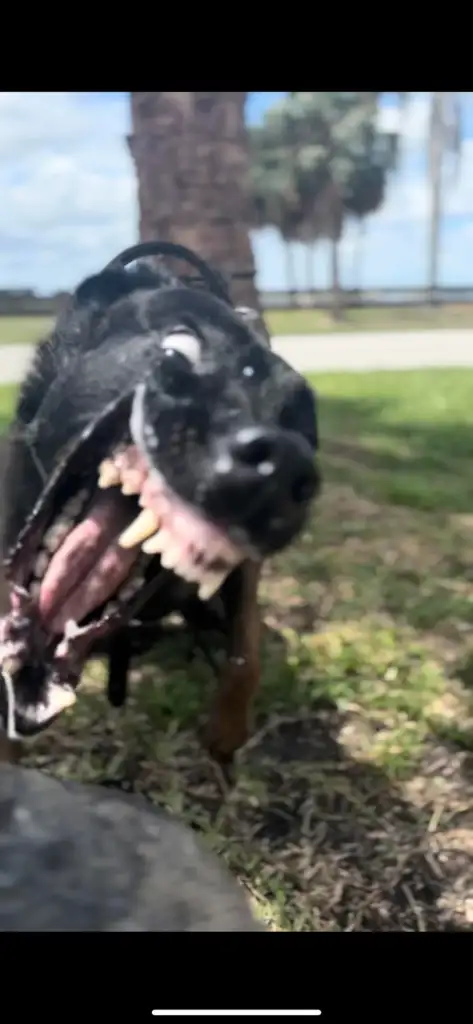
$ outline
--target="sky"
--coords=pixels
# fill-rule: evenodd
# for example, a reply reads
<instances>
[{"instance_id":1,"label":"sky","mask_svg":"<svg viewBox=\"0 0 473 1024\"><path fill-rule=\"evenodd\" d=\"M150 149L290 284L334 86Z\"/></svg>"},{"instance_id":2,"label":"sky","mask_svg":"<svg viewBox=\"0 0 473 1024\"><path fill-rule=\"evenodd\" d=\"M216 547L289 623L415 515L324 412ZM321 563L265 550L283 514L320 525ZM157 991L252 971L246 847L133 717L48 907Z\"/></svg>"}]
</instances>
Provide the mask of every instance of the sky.
<instances>
[{"instance_id":1,"label":"sky","mask_svg":"<svg viewBox=\"0 0 473 1024\"><path fill-rule=\"evenodd\" d=\"M126 93L68 92L0 93L0 288L31 288L42 294L74 288L82 278L99 268L137 239L137 201L133 167L125 141L129 128L128 99ZM402 117L402 152L400 169L390 182L383 210L367 219L363 240L356 224L348 224L341 247L342 284L346 287L424 286L427 274L429 193L426 166L426 145L429 93L413 93ZM464 141L459 175L448 183L442 232L440 267L441 285L473 285L473 93L463 93ZM253 235L258 284L263 290L282 289L287 286L285 249L276 231L266 230ZM249 93L246 116L249 124L258 123L267 108L286 94L274 92ZM314 248L312 284L322 289L330 284L328 243L321 242ZM302 246L293 246L296 287L307 287L307 257ZM394 94L387 94L379 115L382 127L395 128L398 115Z\"/></svg>"}]
</instances>

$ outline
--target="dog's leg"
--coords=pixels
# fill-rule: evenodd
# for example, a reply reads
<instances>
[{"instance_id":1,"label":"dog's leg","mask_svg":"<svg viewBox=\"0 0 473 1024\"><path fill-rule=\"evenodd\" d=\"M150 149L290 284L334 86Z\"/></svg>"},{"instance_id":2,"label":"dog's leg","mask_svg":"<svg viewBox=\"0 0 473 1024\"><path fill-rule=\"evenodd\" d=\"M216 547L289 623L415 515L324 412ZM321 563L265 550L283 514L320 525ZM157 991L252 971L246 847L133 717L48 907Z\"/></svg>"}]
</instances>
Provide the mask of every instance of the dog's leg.
<instances>
[{"instance_id":1,"label":"dog's leg","mask_svg":"<svg viewBox=\"0 0 473 1024\"><path fill-rule=\"evenodd\" d=\"M107 694L110 704L116 708L122 707L126 702L128 690L128 676L131 658L131 641L127 630L122 630L111 641L108 660L108 675Z\"/></svg>"},{"instance_id":2,"label":"dog's leg","mask_svg":"<svg viewBox=\"0 0 473 1024\"><path fill-rule=\"evenodd\" d=\"M0 763L7 763L14 764L20 762L21 752L21 744L17 741L10 740L4 733L0 733Z\"/></svg>"},{"instance_id":3,"label":"dog's leg","mask_svg":"<svg viewBox=\"0 0 473 1024\"><path fill-rule=\"evenodd\" d=\"M249 733L252 700L259 684L260 674L260 619L258 603L258 585L260 573L260 566L248 561L227 583L224 598L229 618L229 636L227 656L223 669L215 702L210 717L205 737L207 747L212 757L222 765L231 764L234 754L245 742Z\"/></svg>"}]
</instances>

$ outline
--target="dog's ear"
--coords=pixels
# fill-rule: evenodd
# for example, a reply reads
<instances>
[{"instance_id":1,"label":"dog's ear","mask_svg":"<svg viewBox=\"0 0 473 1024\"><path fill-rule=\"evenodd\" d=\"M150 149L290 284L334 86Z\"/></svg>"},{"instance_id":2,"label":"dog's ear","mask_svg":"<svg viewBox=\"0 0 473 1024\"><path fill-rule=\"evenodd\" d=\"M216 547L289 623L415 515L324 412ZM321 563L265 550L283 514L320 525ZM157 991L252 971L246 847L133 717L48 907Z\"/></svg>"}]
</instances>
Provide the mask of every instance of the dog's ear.
<instances>
[{"instance_id":1,"label":"dog's ear","mask_svg":"<svg viewBox=\"0 0 473 1024\"><path fill-rule=\"evenodd\" d=\"M120 268L106 269L85 279L74 292L74 303L81 306L95 304L104 308L136 289L137 283L125 269Z\"/></svg>"}]
</instances>

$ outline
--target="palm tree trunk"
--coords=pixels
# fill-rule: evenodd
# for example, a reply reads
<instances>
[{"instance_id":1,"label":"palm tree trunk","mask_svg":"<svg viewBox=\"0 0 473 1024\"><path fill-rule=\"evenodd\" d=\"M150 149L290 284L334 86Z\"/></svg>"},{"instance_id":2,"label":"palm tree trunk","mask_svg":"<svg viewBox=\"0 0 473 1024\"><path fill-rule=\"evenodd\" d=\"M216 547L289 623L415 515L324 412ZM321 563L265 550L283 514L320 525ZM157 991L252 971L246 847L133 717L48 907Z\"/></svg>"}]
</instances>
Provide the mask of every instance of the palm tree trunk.
<instances>
[{"instance_id":1,"label":"palm tree trunk","mask_svg":"<svg viewBox=\"0 0 473 1024\"><path fill-rule=\"evenodd\" d=\"M353 250L354 259L353 264L353 288L361 293L362 290L362 262L364 251L364 242L366 231L365 219L363 218L359 221L356 241Z\"/></svg>"},{"instance_id":2,"label":"palm tree trunk","mask_svg":"<svg viewBox=\"0 0 473 1024\"><path fill-rule=\"evenodd\" d=\"M132 134L128 140L138 179L139 231L142 241L157 238L181 243L196 251L224 273L236 272L242 277L233 281L232 292L235 303L259 308L257 289L254 280L255 266L250 240L250 199L246 188L249 160L244 114L246 92L131 93Z\"/></svg>"},{"instance_id":3,"label":"palm tree trunk","mask_svg":"<svg viewBox=\"0 0 473 1024\"><path fill-rule=\"evenodd\" d=\"M337 321L342 318L341 305L340 273L339 270L339 239L334 237L331 241L331 266L332 288L332 313L333 319Z\"/></svg>"},{"instance_id":4,"label":"palm tree trunk","mask_svg":"<svg viewBox=\"0 0 473 1024\"><path fill-rule=\"evenodd\" d=\"M343 318L342 294L340 280L339 251L339 244L342 236L343 224L343 212L342 201L335 184L332 184L330 199L331 223L331 268L332 290L332 315L334 320L339 321Z\"/></svg>"},{"instance_id":5,"label":"palm tree trunk","mask_svg":"<svg viewBox=\"0 0 473 1024\"><path fill-rule=\"evenodd\" d=\"M441 216L443 145L442 94L434 93L432 99L430 138L430 177L431 197L429 231L428 276L429 300L431 304L435 304L435 291L438 284L438 268L439 246Z\"/></svg>"},{"instance_id":6,"label":"palm tree trunk","mask_svg":"<svg viewBox=\"0 0 473 1024\"><path fill-rule=\"evenodd\" d=\"M432 181L431 209L430 218L429 243L429 300L432 305L436 303L436 290L438 283L438 263L440 224L441 202L441 192L439 176Z\"/></svg>"},{"instance_id":7,"label":"palm tree trunk","mask_svg":"<svg viewBox=\"0 0 473 1024\"><path fill-rule=\"evenodd\" d=\"M314 246L311 242L307 242L305 246L306 266L306 287L309 299L311 305L313 305L315 283L314 278Z\"/></svg>"},{"instance_id":8,"label":"palm tree trunk","mask_svg":"<svg viewBox=\"0 0 473 1024\"><path fill-rule=\"evenodd\" d=\"M295 308L297 304L296 296L297 292L295 281L294 264L292 247L291 242L285 239L284 244L286 271L286 284L289 297L289 304L291 309Z\"/></svg>"}]
</instances>

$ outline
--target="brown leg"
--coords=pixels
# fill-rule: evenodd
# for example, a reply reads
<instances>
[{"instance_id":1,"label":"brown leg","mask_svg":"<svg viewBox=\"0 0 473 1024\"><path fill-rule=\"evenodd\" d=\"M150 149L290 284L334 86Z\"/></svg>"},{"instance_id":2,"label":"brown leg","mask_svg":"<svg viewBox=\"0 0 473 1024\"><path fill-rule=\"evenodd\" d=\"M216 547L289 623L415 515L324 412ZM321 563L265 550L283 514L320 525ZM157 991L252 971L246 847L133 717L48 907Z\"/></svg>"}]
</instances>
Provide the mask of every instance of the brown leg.
<instances>
[{"instance_id":1,"label":"brown leg","mask_svg":"<svg viewBox=\"0 0 473 1024\"><path fill-rule=\"evenodd\" d=\"M0 763L6 763L15 764L20 760L21 750L21 746L19 742L14 742L8 739L8 738L4 733L0 733Z\"/></svg>"},{"instance_id":2,"label":"brown leg","mask_svg":"<svg viewBox=\"0 0 473 1024\"><path fill-rule=\"evenodd\" d=\"M252 700L259 684L260 674L260 620L258 602L258 587L260 566L247 561L233 580L229 581L230 589L227 600L230 616L230 628L227 658L223 669L219 687L206 732L206 741L211 757L223 764L231 763L234 754L245 742L249 733Z\"/></svg>"}]
</instances>

